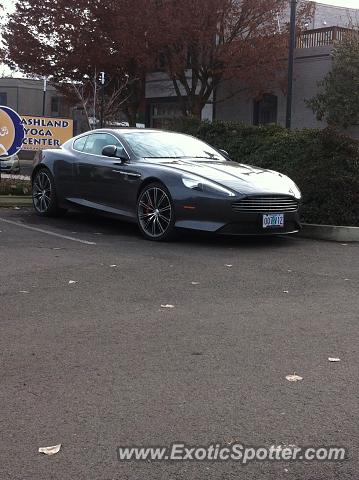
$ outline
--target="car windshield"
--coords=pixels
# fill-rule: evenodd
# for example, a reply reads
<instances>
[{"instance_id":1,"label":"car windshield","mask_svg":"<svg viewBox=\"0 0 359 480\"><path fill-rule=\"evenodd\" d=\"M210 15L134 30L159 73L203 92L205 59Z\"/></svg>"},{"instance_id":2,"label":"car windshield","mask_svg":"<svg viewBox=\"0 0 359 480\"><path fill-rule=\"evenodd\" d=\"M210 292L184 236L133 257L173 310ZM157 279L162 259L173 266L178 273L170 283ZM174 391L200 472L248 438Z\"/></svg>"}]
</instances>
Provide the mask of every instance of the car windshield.
<instances>
[{"instance_id":1,"label":"car windshield","mask_svg":"<svg viewBox=\"0 0 359 480\"><path fill-rule=\"evenodd\" d=\"M124 137L135 154L135 155L143 158L160 159L196 159L200 160L225 161L226 159L216 150L198 139L182 134L167 132L143 132L133 132L123 133Z\"/></svg>"}]
</instances>

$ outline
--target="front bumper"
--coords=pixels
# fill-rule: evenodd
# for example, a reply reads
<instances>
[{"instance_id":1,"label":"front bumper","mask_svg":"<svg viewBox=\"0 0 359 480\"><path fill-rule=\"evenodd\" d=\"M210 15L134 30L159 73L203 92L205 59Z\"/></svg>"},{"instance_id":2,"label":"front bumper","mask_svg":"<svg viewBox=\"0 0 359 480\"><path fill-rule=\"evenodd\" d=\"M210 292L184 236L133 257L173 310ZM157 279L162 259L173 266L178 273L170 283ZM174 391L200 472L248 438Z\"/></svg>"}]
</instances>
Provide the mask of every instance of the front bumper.
<instances>
[{"instance_id":1,"label":"front bumper","mask_svg":"<svg viewBox=\"0 0 359 480\"><path fill-rule=\"evenodd\" d=\"M251 212L234 210L233 205L239 199L216 199L208 198L188 198L183 202L178 202L176 210L176 227L211 232L226 235L254 235L266 236L282 234L291 234L300 231L301 227L299 219L299 210L291 211L282 211L279 209L275 212L266 210ZM263 227L263 215L270 213L284 213L284 227ZM190 204L192 209L187 209Z\"/></svg>"},{"instance_id":2,"label":"front bumper","mask_svg":"<svg viewBox=\"0 0 359 480\"><path fill-rule=\"evenodd\" d=\"M0 171L5 173L6 172L12 173L14 172L18 172L20 171L20 167L18 163L12 164L1 164L0 162Z\"/></svg>"},{"instance_id":3,"label":"front bumper","mask_svg":"<svg viewBox=\"0 0 359 480\"><path fill-rule=\"evenodd\" d=\"M298 212L290 212L284 213L284 227L271 227L263 228L263 213L242 213L237 216L236 222L228 223L217 231L217 233L228 235L255 235L266 236L282 234L290 234L299 232L301 229Z\"/></svg>"}]
</instances>

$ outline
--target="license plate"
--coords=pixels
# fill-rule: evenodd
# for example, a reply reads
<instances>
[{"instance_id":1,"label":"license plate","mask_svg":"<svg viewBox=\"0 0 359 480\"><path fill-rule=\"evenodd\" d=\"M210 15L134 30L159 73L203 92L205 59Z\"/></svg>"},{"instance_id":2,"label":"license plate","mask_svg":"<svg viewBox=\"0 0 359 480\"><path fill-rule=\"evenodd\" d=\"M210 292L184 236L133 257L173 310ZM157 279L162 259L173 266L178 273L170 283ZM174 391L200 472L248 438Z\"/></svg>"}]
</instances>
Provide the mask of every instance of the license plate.
<instances>
[{"instance_id":1,"label":"license plate","mask_svg":"<svg viewBox=\"0 0 359 480\"><path fill-rule=\"evenodd\" d=\"M269 228L284 227L284 214L264 214L263 217L263 227L264 229Z\"/></svg>"}]
</instances>

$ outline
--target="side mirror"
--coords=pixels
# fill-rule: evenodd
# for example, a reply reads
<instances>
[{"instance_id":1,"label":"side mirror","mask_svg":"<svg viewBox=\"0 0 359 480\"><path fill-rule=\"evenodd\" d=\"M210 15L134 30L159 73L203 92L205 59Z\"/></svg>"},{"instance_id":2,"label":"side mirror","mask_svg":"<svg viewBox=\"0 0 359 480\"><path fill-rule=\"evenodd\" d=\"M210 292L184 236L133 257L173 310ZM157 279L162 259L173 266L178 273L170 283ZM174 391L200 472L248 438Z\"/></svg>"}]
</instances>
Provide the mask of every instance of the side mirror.
<instances>
[{"instance_id":1,"label":"side mirror","mask_svg":"<svg viewBox=\"0 0 359 480\"><path fill-rule=\"evenodd\" d=\"M226 150L222 149L219 149L219 152L225 156L225 157L229 159L229 154Z\"/></svg>"},{"instance_id":2,"label":"side mirror","mask_svg":"<svg viewBox=\"0 0 359 480\"><path fill-rule=\"evenodd\" d=\"M124 161L128 161L128 156L124 149L122 147L118 147L114 145L108 145L103 148L102 153L103 156L114 158L118 158Z\"/></svg>"}]
</instances>

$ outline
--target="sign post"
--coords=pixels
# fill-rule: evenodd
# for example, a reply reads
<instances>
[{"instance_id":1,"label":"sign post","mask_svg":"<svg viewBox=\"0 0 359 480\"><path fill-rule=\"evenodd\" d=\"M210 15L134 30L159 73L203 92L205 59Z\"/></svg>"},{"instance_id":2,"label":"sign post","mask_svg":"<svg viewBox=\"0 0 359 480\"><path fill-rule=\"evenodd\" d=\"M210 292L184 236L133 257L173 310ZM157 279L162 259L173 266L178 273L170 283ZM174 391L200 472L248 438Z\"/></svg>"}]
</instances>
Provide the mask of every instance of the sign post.
<instances>
[{"instance_id":1,"label":"sign post","mask_svg":"<svg viewBox=\"0 0 359 480\"><path fill-rule=\"evenodd\" d=\"M43 90L43 104L42 115L45 116L46 106L46 101L47 83L47 79L48 78L44 77Z\"/></svg>"}]
</instances>

